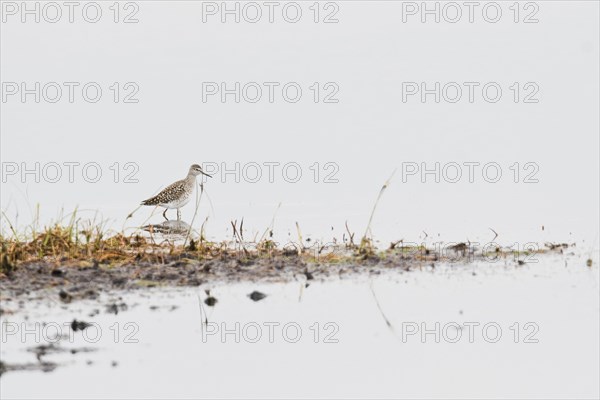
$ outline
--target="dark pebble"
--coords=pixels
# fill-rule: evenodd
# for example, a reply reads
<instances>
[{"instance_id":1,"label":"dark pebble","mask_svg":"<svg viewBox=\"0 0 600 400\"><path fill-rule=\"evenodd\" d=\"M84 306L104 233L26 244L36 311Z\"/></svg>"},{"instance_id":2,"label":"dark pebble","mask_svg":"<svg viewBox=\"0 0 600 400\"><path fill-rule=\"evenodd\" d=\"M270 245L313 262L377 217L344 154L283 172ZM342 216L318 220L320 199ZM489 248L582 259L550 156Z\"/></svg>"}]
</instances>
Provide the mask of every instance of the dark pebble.
<instances>
[{"instance_id":1,"label":"dark pebble","mask_svg":"<svg viewBox=\"0 0 600 400\"><path fill-rule=\"evenodd\" d=\"M106 305L106 312L115 314L115 315L119 313L119 311L126 311L128 308L126 304L125 303L121 303L117 304L118 303L114 303Z\"/></svg>"},{"instance_id":2,"label":"dark pebble","mask_svg":"<svg viewBox=\"0 0 600 400\"><path fill-rule=\"evenodd\" d=\"M72 300L72 295L71 295L62 289L59 293L59 299L65 303L70 303Z\"/></svg>"},{"instance_id":3,"label":"dark pebble","mask_svg":"<svg viewBox=\"0 0 600 400\"><path fill-rule=\"evenodd\" d=\"M250 295L249 293L250 300L251 299L256 302L257 301L259 301L267 297L267 295L263 293L257 291L253 291Z\"/></svg>"},{"instance_id":4,"label":"dark pebble","mask_svg":"<svg viewBox=\"0 0 600 400\"><path fill-rule=\"evenodd\" d=\"M123 277L119 277L121 278L116 278L112 280L112 284L116 286L123 286L127 282L127 278Z\"/></svg>"},{"instance_id":5,"label":"dark pebble","mask_svg":"<svg viewBox=\"0 0 600 400\"><path fill-rule=\"evenodd\" d=\"M217 303L217 299L215 297L211 296L207 297L204 302L206 303L205 304L211 307L212 307Z\"/></svg>"},{"instance_id":6,"label":"dark pebble","mask_svg":"<svg viewBox=\"0 0 600 400\"><path fill-rule=\"evenodd\" d=\"M71 329L74 331L83 330L90 326L91 324L88 323L83 321L78 321L75 319L74 319L71 324Z\"/></svg>"}]
</instances>

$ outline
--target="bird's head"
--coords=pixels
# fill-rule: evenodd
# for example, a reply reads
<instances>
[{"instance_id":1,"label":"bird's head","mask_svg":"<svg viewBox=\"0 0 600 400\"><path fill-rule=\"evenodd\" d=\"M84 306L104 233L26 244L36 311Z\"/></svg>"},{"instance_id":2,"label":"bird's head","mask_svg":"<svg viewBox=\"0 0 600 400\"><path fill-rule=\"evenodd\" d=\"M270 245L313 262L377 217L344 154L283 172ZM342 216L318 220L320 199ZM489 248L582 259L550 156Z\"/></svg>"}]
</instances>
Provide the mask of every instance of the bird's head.
<instances>
[{"instance_id":1,"label":"bird's head","mask_svg":"<svg viewBox=\"0 0 600 400\"><path fill-rule=\"evenodd\" d=\"M189 170L189 174L194 175L192 176L197 176L201 174L212 178L212 176L208 174L203 171L201 166L197 164L192 164Z\"/></svg>"}]
</instances>

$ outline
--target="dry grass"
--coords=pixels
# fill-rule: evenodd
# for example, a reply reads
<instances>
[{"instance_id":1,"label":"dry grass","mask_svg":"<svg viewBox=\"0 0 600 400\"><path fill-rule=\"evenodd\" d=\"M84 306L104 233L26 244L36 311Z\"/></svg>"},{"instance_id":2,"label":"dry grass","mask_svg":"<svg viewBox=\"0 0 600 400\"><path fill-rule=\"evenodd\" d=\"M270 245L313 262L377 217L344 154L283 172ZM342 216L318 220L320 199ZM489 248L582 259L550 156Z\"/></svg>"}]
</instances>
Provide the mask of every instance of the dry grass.
<instances>
[{"instance_id":1,"label":"dry grass","mask_svg":"<svg viewBox=\"0 0 600 400\"><path fill-rule=\"evenodd\" d=\"M42 262L52 264L77 265L78 261L107 264L113 267L144 262L160 265L171 262L175 259L207 260L214 259L229 259L254 260L258 258L299 257L308 262L316 262L324 264L375 262L401 258L402 259L429 262L447 261L461 255L466 259L474 260L471 253L474 249L465 243L458 243L447 248L448 254L428 248L423 245L409 245L400 240L391 244L387 249L382 250L376 249L370 238L364 237L358 247L353 242L354 234L348 230L348 237L333 246L314 243L310 247L300 243L288 243L282 247L272 240L272 232L256 242L244 240L243 222L232 221L233 235L231 241L213 242L205 240L203 233L196 239L174 241L164 240L162 236L141 231L137 231L128 236L121 233L112 233L104 231L101 226L91 226L87 223L81 223L74 221L65 226L57 224L45 228L28 236L14 234L10 237L0 236L0 276L8 274L24 263ZM560 251L569 245L547 245L547 249L519 252L509 249L497 248L478 257L489 259L495 257L518 260L525 259L533 254L538 254L553 250ZM299 227L298 234L301 239Z\"/></svg>"},{"instance_id":2,"label":"dry grass","mask_svg":"<svg viewBox=\"0 0 600 400\"><path fill-rule=\"evenodd\" d=\"M381 188L374 204L364 233L358 245L354 242L355 235L347 224L341 241L334 240L334 244L323 245L315 242L304 242L300 224L296 222L298 242L279 246L273 239L273 229L276 215L281 203L276 209L270 224L259 239L247 240L244 236L244 221L231 221L232 237L230 241L214 242L206 240L204 228L206 219L202 224L196 238L192 237L192 227L182 236L176 239L138 229L128 235L123 232L112 232L107 230L105 224L95 218L90 221L83 221L77 217L77 210L52 225L39 229L39 207L34 222L21 233L17 232L7 215L2 211L2 221L8 225L9 236L0 235L0 277L8 275L23 263L44 262L54 264L71 264L81 261L108 264L112 267L127 264L146 262L158 265L170 262L175 258L203 260L210 259L247 259L300 256L304 261L331 264L345 263L389 261L393 258L411 259L416 261L433 262L448 260L447 255L425 247L405 244L402 239L392 243L384 250L376 249L372 236L371 227L376 209L393 176L393 173ZM510 249L497 248L493 251L478 255L480 258L491 257L513 257L521 265L521 259L546 250L535 250L516 253ZM467 243L459 243L449 248L451 253L469 257L473 249ZM195 218L203 192L201 186L197 193ZM549 250L561 250L566 244L547 246Z\"/></svg>"},{"instance_id":3,"label":"dry grass","mask_svg":"<svg viewBox=\"0 0 600 400\"><path fill-rule=\"evenodd\" d=\"M0 273L7 274L23 263L43 262L60 264L64 263L73 264L78 261L89 261L105 263L115 266L131 263L146 262L157 264L165 263L176 257L195 259L207 259L239 257L251 259L259 257L271 257L297 255L309 261L317 259L327 262L335 262L340 259L351 256L356 249L350 244L341 245L334 254L327 246L309 248L297 244L280 247L272 238L272 231L257 242L246 241L243 236L243 222L232 221L233 237L231 241L212 242L205 239L203 228L197 239L179 237L179 240L164 240L165 237L138 230L129 235L106 231L101 224L96 226L73 219L66 225L56 224L43 228L40 232L32 230L30 234L19 234L11 229L12 234L9 238L0 234ZM338 254L340 249L344 249L344 255Z\"/></svg>"}]
</instances>

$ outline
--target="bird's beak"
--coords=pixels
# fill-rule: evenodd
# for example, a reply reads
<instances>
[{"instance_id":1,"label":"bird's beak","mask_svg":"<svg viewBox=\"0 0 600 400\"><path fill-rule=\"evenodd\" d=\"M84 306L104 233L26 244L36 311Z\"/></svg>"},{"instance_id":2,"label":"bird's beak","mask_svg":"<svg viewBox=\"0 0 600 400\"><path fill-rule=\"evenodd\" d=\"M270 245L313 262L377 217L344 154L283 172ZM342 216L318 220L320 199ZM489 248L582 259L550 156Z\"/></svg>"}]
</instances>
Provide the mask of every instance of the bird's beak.
<instances>
[{"instance_id":1,"label":"bird's beak","mask_svg":"<svg viewBox=\"0 0 600 400\"><path fill-rule=\"evenodd\" d=\"M211 178L212 178L212 176L202 171L200 171L202 174Z\"/></svg>"}]
</instances>

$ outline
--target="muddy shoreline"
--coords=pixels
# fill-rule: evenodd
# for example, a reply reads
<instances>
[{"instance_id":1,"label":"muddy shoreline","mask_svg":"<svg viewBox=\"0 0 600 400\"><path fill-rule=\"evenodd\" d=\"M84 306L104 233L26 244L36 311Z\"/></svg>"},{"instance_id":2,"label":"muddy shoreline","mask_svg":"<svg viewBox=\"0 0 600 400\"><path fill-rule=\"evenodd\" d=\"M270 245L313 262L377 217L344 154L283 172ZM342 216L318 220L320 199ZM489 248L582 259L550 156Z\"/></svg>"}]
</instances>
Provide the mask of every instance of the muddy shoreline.
<instances>
[{"instance_id":1,"label":"muddy shoreline","mask_svg":"<svg viewBox=\"0 0 600 400\"><path fill-rule=\"evenodd\" d=\"M113 265L92 259L56 262L44 261L35 261L24 263L0 276L0 298L2 302L35 298L38 291L56 290L58 300L66 304L81 299L96 300L101 293L113 291L127 292L155 287L194 287L241 282L278 282L322 280L338 277L394 271L428 268L433 269L441 263L461 265L476 262L490 262L490 256L475 255L458 249L450 255L431 252L406 253L401 251L386 251L379 253L351 254L342 258L317 260L296 254L279 253L271 256L247 255L243 257L232 255L203 259L192 253L182 253L175 255L165 255L161 263L141 260L120 265ZM500 267L524 265L529 258L507 253L498 252L492 261ZM535 255L562 254L565 247L548 250Z\"/></svg>"},{"instance_id":2,"label":"muddy shoreline","mask_svg":"<svg viewBox=\"0 0 600 400\"><path fill-rule=\"evenodd\" d=\"M455 268L458 273L464 273L467 266L469 275L485 274L491 268L506 269L519 269L530 263L530 268L543 267L544 260L556 262L558 256L564 260L567 267L586 268L586 263L572 251L563 246L542 251L536 254L537 262L530 262L532 256L499 251L492 266L489 257L466 252L461 246L450 254L442 255L431 251L406 253L401 250L362 254L350 253L342 258L317 260L297 254L281 253L268 257L250 254L242 257L229 255L207 259L193 258L193 252L164 256L164 263L145 261L120 265L112 265L94 260L76 260L58 262L36 261L21 264L0 278L0 314L6 318L14 315L29 319L27 307L50 304L51 309L74 310L70 307L81 301L87 311L65 312L68 316L62 323L67 323L73 332L84 330L101 315L120 314L140 307L153 311L172 312L179 309L180 304L163 304L153 299L153 290L196 287L201 290L202 306L212 308L222 300L214 291L218 286L239 283L251 283L244 295L251 302L260 302L271 294L258 291L261 283L279 283L298 282L306 288L315 282L397 273L411 274L411 270L445 274ZM57 343L39 344L27 348L37 359L26 362L15 363L13 359L0 361L0 376L12 371L37 371L50 372L66 363L69 359L58 360L55 356L61 354L85 354L87 366L93 362L88 354L96 348L69 346L66 339ZM136 293L141 294L144 301L127 296ZM119 364L112 361L112 367Z\"/></svg>"},{"instance_id":3,"label":"muddy shoreline","mask_svg":"<svg viewBox=\"0 0 600 400\"><path fill-rule=\"evenodd\" d=\"M188 258L184 255L165 258L165 263L158 264L143 261L133 264L126 264L115 267L92 260L60 263L38 261L21 265L0 279L0 291L4 300L8 298L25 298L34 296L36 291L56 288L60 301L67 303L79 299L96 299L100 293L113 290L130 291L154 287L196 287L208 284L219 283L223 284L246 281L251 282L286 282L299 279L325 279L330 277L389 269L404 270L433 261L404 258L397 256L382 258L373 256L353 261L349 259L342 262L320 262L308 261L299 256L251 257L244 258L226 257L215 259L200 260Z\"/></svg>"}]
</instances>

